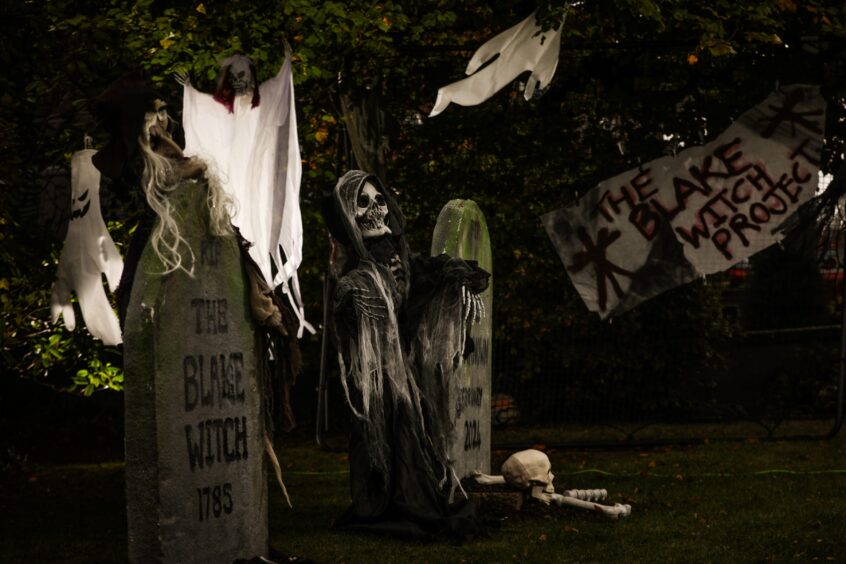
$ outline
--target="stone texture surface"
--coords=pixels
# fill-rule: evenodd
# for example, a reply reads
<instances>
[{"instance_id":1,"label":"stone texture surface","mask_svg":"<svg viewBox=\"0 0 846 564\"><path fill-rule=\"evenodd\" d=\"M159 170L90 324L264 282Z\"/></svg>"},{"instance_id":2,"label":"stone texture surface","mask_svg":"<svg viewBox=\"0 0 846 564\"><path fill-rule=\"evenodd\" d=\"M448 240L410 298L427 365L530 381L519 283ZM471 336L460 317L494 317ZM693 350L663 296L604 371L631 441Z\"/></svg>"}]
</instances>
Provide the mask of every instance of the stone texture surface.
<instances>
[{"instance_id":1,"label":"stone texture surface","mask_svg":"<svg viewBox=\"0 0 846 564\"><path fill-rule=\"evenodd\" d=\"M208 234L205 184L187 181L176 190L180 230L195 254L193 278L182 271L161 275L164 268L148 243L139 263L127 316L125 334L125 401L127 506L129 530L129 554L131 562L225 562L262 555L267 552L267 494L263 450L264 429L258 372L257 338L249 312L247 288L241 255L233 236L215 237Z\"/></svg>"},{"instance_id":2,"label":"stone texture surface","mask_svg":"<svg viewBox=\"0 0 846 564\"><path fill-rule=\"evenodd\" d=\"M476 469L490 473L491 388L493 281L492 276L488 289L481 295L486 311L486 317L470 331L476 350L465 361L460 381L451 386L449 402L453 424L453 441L449 454L455 462L456 473L461 477L470 476ZM457 258L477 261L481 267L492 274L492 258L488 230L484 216L473 200L452 200L446 204L440 213L433 235L431 251L432 257L444 253Z\"/></svg>"}]
</instances>

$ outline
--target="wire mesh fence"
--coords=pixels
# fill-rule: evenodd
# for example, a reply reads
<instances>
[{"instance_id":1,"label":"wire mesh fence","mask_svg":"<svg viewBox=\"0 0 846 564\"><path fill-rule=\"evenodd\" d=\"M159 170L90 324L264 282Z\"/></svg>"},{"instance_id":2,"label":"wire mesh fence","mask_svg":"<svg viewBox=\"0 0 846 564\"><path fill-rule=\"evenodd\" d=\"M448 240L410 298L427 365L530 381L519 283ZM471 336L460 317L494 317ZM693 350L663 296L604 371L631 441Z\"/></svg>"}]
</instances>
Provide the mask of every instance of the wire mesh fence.
<instances>
[{"instance_id":1,"label":"wire mesh fence","mask_svg":"<svg viewBox=\"0 0 846 564\"><path fill-rule=\"evenodd\" d=\"M772 248L747 261L685 289L674 290L640 307L654 312L692 303L672 294L708 295L710 307L698 311L712 313L692 320L676 311L679 322L659 323L667 317L651 317L649 311L634 323L601 322L572 331L562 328L545 337L545 346L532 341L532 350L546 349L542 358L526 356L524 344L512 338L494 343L492 421L502 429L512 425L586 425L605 431L592 433L582 429L577 441L586 442L601 438L649 441L653 431L674 424L719 423L709 428L706 437L720 438L736 434L757 435L748 429L739 431L727 423L752 422L765 437L826 436L839 429L843 410L841 352L843 345L843 272L844 241L842 233L815 244ZM788 423L798 421L820 423L797 433ZM519 331L506 328L500 335L520 335ZM559 438L558 442L572 442L572 438Z\"/></svg>"}]
</instances>

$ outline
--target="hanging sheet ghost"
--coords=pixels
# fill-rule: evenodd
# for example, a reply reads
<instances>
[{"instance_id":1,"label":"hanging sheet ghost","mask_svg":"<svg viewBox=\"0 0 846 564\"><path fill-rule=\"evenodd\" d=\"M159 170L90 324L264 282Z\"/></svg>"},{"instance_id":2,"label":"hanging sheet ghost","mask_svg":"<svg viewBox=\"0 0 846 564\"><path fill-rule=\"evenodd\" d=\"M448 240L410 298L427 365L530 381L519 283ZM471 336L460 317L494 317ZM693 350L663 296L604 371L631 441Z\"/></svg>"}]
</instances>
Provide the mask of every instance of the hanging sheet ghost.
<instances>
[{"instance_id":1,"label":"hanging sheet ghost","mask_svg":"<svg viewBox=\"0 0 846 564\"><path fill-rule=\"evenodd\" d=\"M189 82L184 83L183 124L185 132L185 155L199 157L208 164L210 173L216 175L227 193L234 199L236 207L232 221L244 238L252 244L248 252L260 269L268 286L274 288L282 284L300 321L299 337L304 328L314 332L304 319L296 270L302 259L302 224L299 203L301 171L290 54L288 52L279 74L259 85L255 85L255 68L246 57L236 56L224 61L219 87L215 95L199 92ZM275 276L272 271L271 260L277 269Z\"/></svg>"},{"instance_id":2,"label":"hanging sheet ghost","mask_svg":"<svg viewBox=\"0 0 846 564\"><path fill-rule=\"evenodd\" d=\"M480 47L474 54L465 71L469 77L439 89L436 102L428 117L433 117L441 113L452 102L465 106L477 105L487 100L522 73L528 71L532 73L527 83L524 93L525 100L530 100L538 84L542 90L549 84L557 68L560 48L561 31L564 21L554 30L543 31L536 23L536 15L534 11L528 18L491 39ZM477 73L479 68L494 57L498 58Z\"/></svg>"},{"instance_id":3,"label":"hanging sheet ghost","mask_svg":"<svg viewBox=\"0 0 846 564\"><path fill-rule=\"evenodd\" d=\"M817 186L825 120L826 103L816 86L796 84L782 87L743 114L714 140L703 146L691 147L672 157L662 157L601 182L571 206L545 214L541 219L572 281L589 310L597 312L603 319L623 312L652 297L704 275L726 270L736 263L782 239L779 226L813 195Z\"/></svg>"},{"instance_id":4,"label":"hanging sheet ghost","mask_svg":"<svg viewBox=\"0 0 846 564\"><path fill-rule=\"evenodd\" d=\"M449 407L445 405L447 380L456 376L466 351L467 326L476 318L478 301L471 298L486 288L488 275L473 263L447 257L410 257L403 231L404 219L390 192L383 188L376 177L361 171L350 171L341 178L323 210L333 237L345 246L347 261L333 300L334 323L332 330L337 343L343 389L353 413L350 443L351 508L335 522L338 528L405 535L417 538L440 537L459 539L474 534L477 526L471 505L454 511L447 506L450 490L458 484L448 456L450 428Z\"/></svg>"},{"instance_id":5,"label":"hanging sheet ghost","mask_svg":"<svg viewBox=\"0 0 846 564\"><path fill-rule=\"evenodd\" d=\"M102 218L99 197L100 174L91 161L96 151L88 149L75 153L71 158L72 197L71 215L51 297L51 312L54 323L61 316L68 330L74 330L76 325L75 314L70 300L72 291L76 293L84 321L91 335L109 345L116 345L122 342L118 319L108 300L103 287L101 274L105 274L111 291L115 290L121 277L123 262Z\"/></svg>"}]
</instances>

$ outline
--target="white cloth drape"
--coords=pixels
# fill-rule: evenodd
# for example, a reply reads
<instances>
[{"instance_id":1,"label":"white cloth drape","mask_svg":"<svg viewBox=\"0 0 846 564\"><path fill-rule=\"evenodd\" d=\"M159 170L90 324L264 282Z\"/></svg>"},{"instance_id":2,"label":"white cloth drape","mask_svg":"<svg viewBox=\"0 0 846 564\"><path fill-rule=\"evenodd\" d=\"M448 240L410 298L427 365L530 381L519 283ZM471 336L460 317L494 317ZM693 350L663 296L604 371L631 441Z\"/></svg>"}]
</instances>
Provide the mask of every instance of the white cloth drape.
<instances>
[{"instance_id":1,"label":"white cloth drape","mask_svg":"<svg viewBox=\"0 0 846 564\"><path fill-rule=\"evenodd\" d=\"M484 44L475 52L466 69L467 78L448 85L439 89L436 102L429 116L433 117L439 114L452 102L465 106L477 105L488 99L522 73L528 70L532 72L523 94L527 101L531 98L538 83L542 89L549 84L557 68L563 19L557 29L542 32L535 19L534 12L528 18L491 39ZM482 65L499 54L497 59L480 71L476 72Z\"/></svg>"},{"instance_id":2,"label":"white cloth drape","mask_svg":"<svg viewBox=\"0 0 846 564\"><path fill-rule=\"evenodd\" d=\"M290 54L288 54L279 73L259 86L261 98L259 106L252 109L250 96L235 96L232 114L209 94L200 92L188 83L184 84L183 119L186 145L184 154L202 158L236 204L232 222L252 245L248 251L259 267L268 285L272 288L282 284L300 320L300 337L304 328L314 331L304 318L296 271L302 260L302 223L299 204L299 193L302 170L298 140ZM271 262L275 264L278 273L273 275Z\"/></svg>"},{"instance_id":3,"label":"white cloth drape","mask_svg":"<svg viewBox=\"0 0 846 564\"><path fill-rule=\"evenodd\" d=\"M75 314L70 300L72 291L76 293L83 318L91 335L109 345L116 345L122 342L118 319L107 298L100 275L105 274L111 291L115 290L120 280L123 267L122 260L102 218L99 196L100 172L92 165L91 158L96 151L87 149L75 153L71 158L72 209L68 230L59 262L57 276L51 294L51 315L54 323L62 316L65 326L74 331L76 324Z\"/></svg>"}]
</instances>

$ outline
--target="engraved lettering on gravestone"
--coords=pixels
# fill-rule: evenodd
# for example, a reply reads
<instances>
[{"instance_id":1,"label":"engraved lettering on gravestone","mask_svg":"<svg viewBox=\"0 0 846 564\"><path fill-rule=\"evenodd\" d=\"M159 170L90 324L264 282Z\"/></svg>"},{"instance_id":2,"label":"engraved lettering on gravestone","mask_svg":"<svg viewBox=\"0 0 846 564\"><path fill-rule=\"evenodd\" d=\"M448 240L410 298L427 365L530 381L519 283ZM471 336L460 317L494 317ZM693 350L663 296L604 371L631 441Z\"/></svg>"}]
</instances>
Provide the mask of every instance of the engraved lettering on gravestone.
<instances>
[{"instance_id":1,"label":"engraved lettering on gravestone","mask_svg":"<svg viewBox=\"0 0 846 564\"><path fill-rule=\"evenodd\" d=\"M205 355L186 355L183 359L183 373L184 407L185 411L189 412L199 405L203 407L214 407L221 408L238 404L243 404L245 400L245 392L243 384L243 370L244 360L242 352L233 352L228 354L208 355L208 363ZM207 364L209 369L207 374L205 368Z\"/></svg>"},{"instance_id":2,"label":"engraved lettering on gravestone","mask_svg":"<svg viewBox=\"0 0 846 564\"><path fill-rule=\"evenodd\" d=\"M200 264L207 266L217 266L220 258L220 241L215 238L208 238L201 241Z\"/></svg>"},{"instance_id":3,"label":"engraved lettering on gravestone","mask_svg":"<svg viewBox=\"0 0 846 564\"><path fill-rule=\"evenodd\" d=\"M482 387L476 387L472 388L460 388L458 391L456 403L456 412L455 417L460 418L466 407L481 407L482 403L483 391Z\"/></svg>"},{"instance_id":4,"label":"engraved lettering on gravestone","mask_svg":"<svg viewBox=\"0 0 846 564\"><path fill-rule=\"evenodd\" d=\"M210 468L216 463L230 463L248 459L248 439L247 420L246 416L209 419L204 420L194 425L189 424L184 426L188 455L188 463L192 472L198 469Z\"/></svg>"},{"instance_id":5,"label":"engraved lettering on gravestone","mask_svg":"<svg viewBox=\"0 0 846 564\"><path fill-rule=\"evenodd\" d=\"M474 344L475 348L473 352L465 362L470 365L486 365L488 357L490 345L490 339L478 340L474 337Z\"/></svg>"},{"instance_id":6,"label":"engraved lettering on gravestone","mask_svg":"<svg viewBox=\"0 0 846 564\"><path fill-rule=\"evenodd\" d=\"M480 450L481 446L481 437L479 421L474 419L475 420L465 420L464 426L465 430L464 451L476 450Z\"/></svg>"},{"instance_id":7,"label":"engraved lettering on gravestone","mask_svg":"<svg viewBox=\"0 0 846 564\"><path fill-rule=\"evenodd\" d=\"M198 500L198 521L208 520L210 516L218 518L223 514L230 514L234 506L231 483L225 483L221 485L209 486L201 488L197 488Z\"/></svg>"},{"instance_id":8,"label":"engraved lettering on gravestone","mask_svg":"<svg viewBox=\"0 0 846 564\"><path fill-rule=\"evenodd\" d=\"M195 315L195 334L211 334L226 333L228 329L227 316L228 304L226 299L215 299L195 298L190 301L190 306Z\"/></svg>"}]
</instances>

